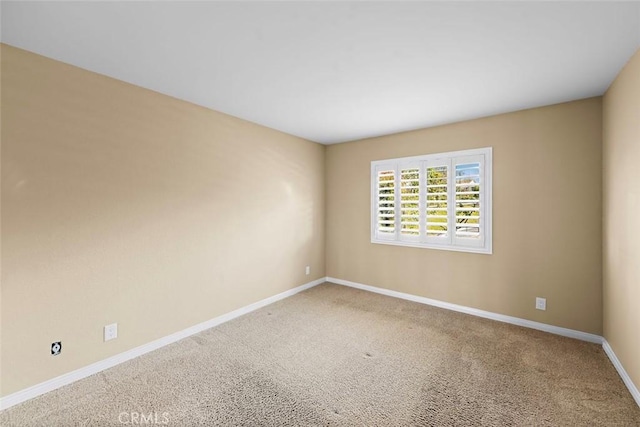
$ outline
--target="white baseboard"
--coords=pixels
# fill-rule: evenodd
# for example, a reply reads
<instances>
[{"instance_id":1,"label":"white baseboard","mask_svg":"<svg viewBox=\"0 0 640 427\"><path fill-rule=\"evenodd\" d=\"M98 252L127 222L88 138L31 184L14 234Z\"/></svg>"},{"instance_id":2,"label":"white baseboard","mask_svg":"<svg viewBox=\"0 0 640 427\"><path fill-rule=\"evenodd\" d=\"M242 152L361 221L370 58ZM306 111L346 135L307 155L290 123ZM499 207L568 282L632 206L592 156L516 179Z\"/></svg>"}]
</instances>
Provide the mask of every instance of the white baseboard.
<instances>
[{"instance_id":1,"label":"white baseboard","mask_svg":"<svg viewBox=\"0 0 640 427\"><path fill-rule=\"evenodd\" d=\"M640 392L626 372L607 341L601 336L491 312L400 292L376 287L331 277L324 277L257 302L159 339L111 357L14 393L0 399L0 411L99 372L213 327L318 285L326 281L367 291L429 305L538 330L594 343L602 344L603 348L636 402L640 407Z\"/></svg>"},{"instance_id":2,"label":"white baseboard","mask_svg":"<svg viewBox=\"0 0 640 427\"><path fill-rule=\"evenodd\" d=\"M607 341L601 336L584 332L514 317L486 311L450 303L377 287L335 278L327 276L326 281L333 283L398 298L447 309L489 319L525 327L598 344L602 345L603 349L607 355L640 408L640 392L627 373Z\"/></svg>"},{"instance_id":3,"label":"white baseboard","mask_svg":"<svg viewBox=\"0 0 640 427\"><path fill-rule=\"evenodd\" d=\"M605 352L611 361L624 383L626 385L637 404L640 408L640 391L633 382L627 373L608 342L606 339L603 339L603 348Z\"/></svg>"},{"instance_id":4,"label":"white baseboard","mask_svg":"<svg viewBox=\"0 0 640 427\"><path fill-rule=\"evenodd\" d=\"M542 323L468 307L423 297L349 281L331 277L327 277L327 281L338 284L363 290L433 306L485 318L547 332L572 338L599 344L603 344L603 338L598 335Z\"/></svg>"},{"instance_id":5,"label":"white baseboard","mask_svg":"<svg viewBox=\"0 0 640 427\"><path fill-rule=\"evenodd\" d=\"M89 376L160 348L226 322L243 315L278 301L325 282L327 278L321 278L270 297L238 309L172 334L84 367L62 375L14 393L0 399L0 411Z\"/></svg>"}]
</instances>

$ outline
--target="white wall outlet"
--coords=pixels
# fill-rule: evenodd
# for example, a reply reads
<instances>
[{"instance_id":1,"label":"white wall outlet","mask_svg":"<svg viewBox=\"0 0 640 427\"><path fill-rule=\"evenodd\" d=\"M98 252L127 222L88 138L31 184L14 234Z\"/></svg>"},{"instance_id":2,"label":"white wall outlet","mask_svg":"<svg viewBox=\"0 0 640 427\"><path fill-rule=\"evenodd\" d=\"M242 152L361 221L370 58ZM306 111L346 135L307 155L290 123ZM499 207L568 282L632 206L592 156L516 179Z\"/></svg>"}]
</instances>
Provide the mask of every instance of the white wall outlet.
<instances>
[{"instance_id":1,"label":"white wall outlet","mask_svg":"<svg viewBox=\"0 0 640 427\"><path fill-rule=\"evenodd\" d=\"M536 297L536 309L545 311L546 309L546 298Z\"/></svg>"},{"instance_id":2,"label":"white wall outlet","mask_svg":"<svg viewBox=\"0 0 640 427\"><path fill-rule=\"evenodd\" d=\"M310 266L306 266L305 270L305 274L308 275L310 274Z\"/></svg>"},{"instance_id":3,"label":"white wall outlet","mask_svg":"<svg viewBox=\"0 0 640 427\"><path fill-rule=\"evenodd\" d=\"M115 324L106 325L104 328L104 342L117 338L117 323L113 323Z\"/></svg>"}]
</instances>

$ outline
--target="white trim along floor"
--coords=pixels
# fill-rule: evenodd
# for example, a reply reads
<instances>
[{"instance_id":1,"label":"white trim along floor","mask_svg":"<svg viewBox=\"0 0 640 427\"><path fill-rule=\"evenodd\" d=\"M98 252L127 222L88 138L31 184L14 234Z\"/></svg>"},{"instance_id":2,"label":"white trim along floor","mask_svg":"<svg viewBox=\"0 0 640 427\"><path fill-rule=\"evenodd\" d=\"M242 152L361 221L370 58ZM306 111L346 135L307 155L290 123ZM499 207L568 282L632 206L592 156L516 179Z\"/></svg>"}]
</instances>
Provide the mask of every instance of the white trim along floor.
<instances>
[{"instance_id":1,"label":"white trim along floor","mask_svg":"<svg viewBox=\"0 0 640 427\"><path fill-rule=\"evenodd\" d=\"M608 342L601 336L533 321L486 311L395 291L331 277L324 277L289 290L238 309L162 338L108 358L9 395L0 399L0 411L99 372L162 347L223 323L323 283L327 282L438 307L459 312L555 334L602 345L604 350L640 408L640 392L627 373Z\"/></svg>"}]
</instances>

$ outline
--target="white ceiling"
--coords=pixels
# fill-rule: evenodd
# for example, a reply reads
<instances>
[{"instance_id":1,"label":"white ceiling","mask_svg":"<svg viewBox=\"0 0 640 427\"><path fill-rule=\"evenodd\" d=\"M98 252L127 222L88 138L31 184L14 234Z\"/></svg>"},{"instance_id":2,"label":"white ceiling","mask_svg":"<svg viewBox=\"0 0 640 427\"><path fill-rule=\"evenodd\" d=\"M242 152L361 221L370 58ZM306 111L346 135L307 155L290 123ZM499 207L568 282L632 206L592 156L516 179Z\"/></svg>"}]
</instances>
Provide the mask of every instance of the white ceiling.
<instances>
[{"instance_id":1,"label":"white ceiling","mask_svg":"<svg viewBox=\"0 0 640 427\"><path fill-rule=\"evenodd\" d=\"M640 46L640 3L634 2L264 2L2 2L2 42L321 143L334 143L425 127L603 94L619 70Z\"/></svg>"}]
</instances>

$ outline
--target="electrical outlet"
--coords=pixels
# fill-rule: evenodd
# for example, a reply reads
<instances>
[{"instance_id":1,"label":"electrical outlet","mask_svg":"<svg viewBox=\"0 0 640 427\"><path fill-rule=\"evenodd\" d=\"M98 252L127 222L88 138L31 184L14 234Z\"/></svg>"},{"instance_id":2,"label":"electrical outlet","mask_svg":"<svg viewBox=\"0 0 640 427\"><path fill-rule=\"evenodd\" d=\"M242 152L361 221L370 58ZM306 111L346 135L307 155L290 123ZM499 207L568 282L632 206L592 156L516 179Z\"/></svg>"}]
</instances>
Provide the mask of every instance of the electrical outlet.
<instances>
[{"instance_id":1,"label":"electrical outlet","mask_svg":"<svg viewBox=\"0 0 640 427\"><path fill-rule=\"evenodd\" d=\"M52 355L56 356L60 354L62 350L62 346L61 341L57 342L53 342L51 345L51 355Z\"/></svg>"},{"instance_id":2,"label":"electrical outlet","mask_svg":"<svg viewBox=\"0 0 640 427\"><path fill-rule=\"evenodd\" d=\"M310 266L306 266L305 270L305 274L308 275L310 274Z\"/></svg>"},{"instance_id":3,"label":"electrical outlet","mask_svg":"<svg viewBox=\"0 0 640 427\"><path fill-rule=\"evenodd\" d=\"M546 298L536 297L536 309L545 311L546 309Z\"/></svg>"},{"instance_id":4,"label":"electrical outlet","mask_svg":"<svg viewBox=\"0 0 640 427\"><path fill-rule=\"evenodd\" d=\"M117 323L113 323L115 324L106 325L104 328L104 342L117 338Z\"/></svg>"}]
</instances>

